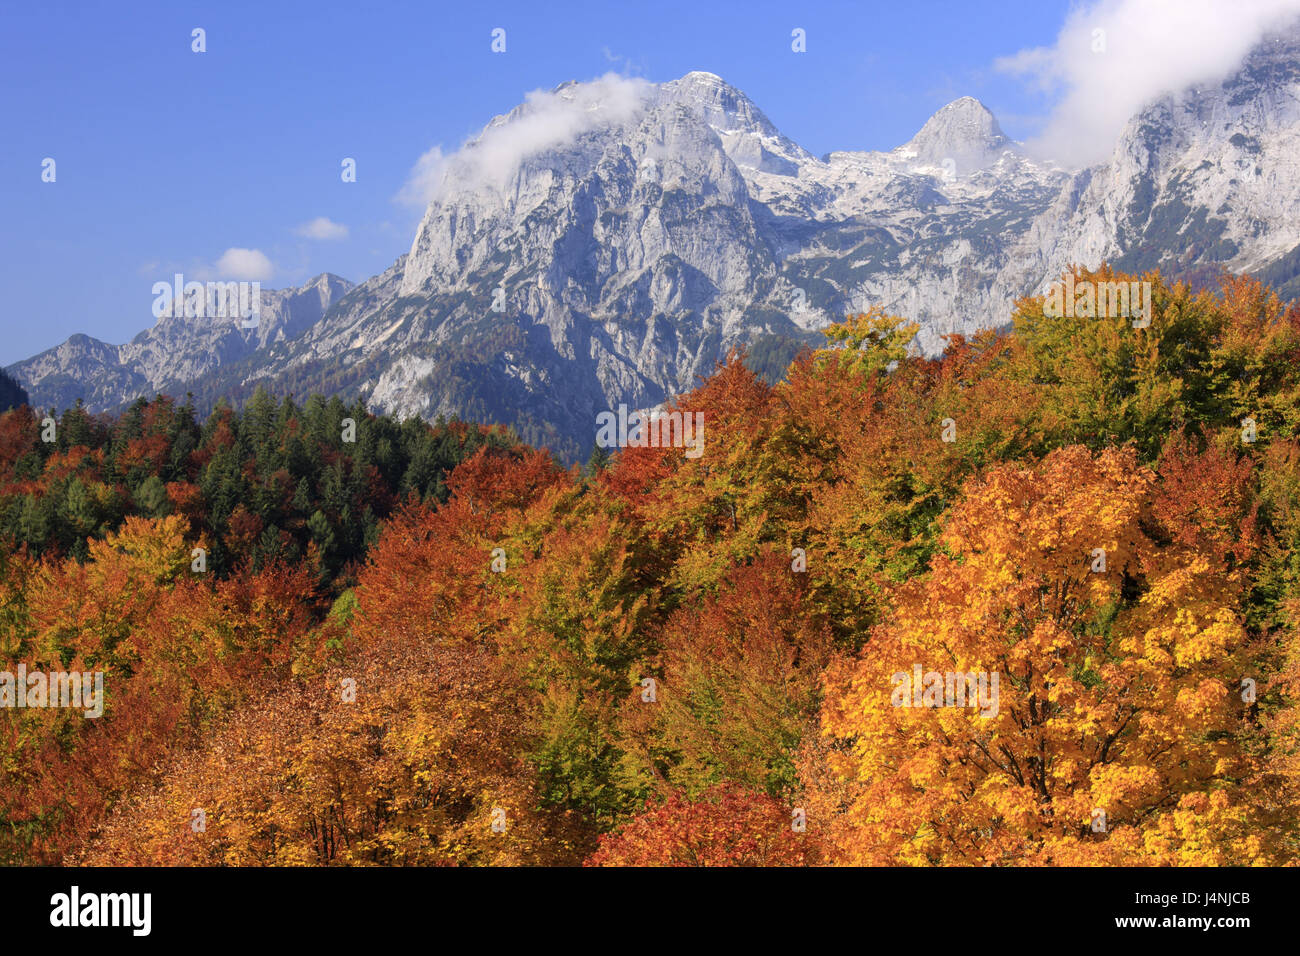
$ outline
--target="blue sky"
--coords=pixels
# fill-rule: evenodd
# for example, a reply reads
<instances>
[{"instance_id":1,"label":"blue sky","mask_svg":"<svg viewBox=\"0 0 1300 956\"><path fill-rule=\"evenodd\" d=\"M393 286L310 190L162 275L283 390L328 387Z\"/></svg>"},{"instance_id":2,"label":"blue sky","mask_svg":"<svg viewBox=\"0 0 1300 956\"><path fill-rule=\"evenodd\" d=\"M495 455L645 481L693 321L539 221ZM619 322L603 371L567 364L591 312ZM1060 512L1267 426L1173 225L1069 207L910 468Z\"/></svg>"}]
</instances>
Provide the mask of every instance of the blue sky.
<instances>
[{"instance_id":1,"label":"blue sky","mask_svg":"<svg viewBox=\"0 0 1300 956\"><path fill-rule=\"evenodd\" d=\"M0 364L20 360L80 332L119 344L153 323L151 285L179 270L194 278L233 248L260 250L273 264L265 289L292 285L326 270L358 282L381 271L409 247L420 212L395 200L415 161L434 145L449 151L533 90L614 71L661 82L694 70L712 71L747 93L781 130L818 156L833 149L889 149L907 140L936 109L962 94L983 99L1015 139L1034 135L1052 106L1052 97L993 67L994 59L1055 42L1071 7L1060 0L1004 0L1000 2L714 3L278 3L88 3L83 9L11 3L0 17L0 109L6 141L0 153L0 277L7 300ZM345 239L308 239L295 231L320 216L348 228ZM792 54L789 35L795 26L807 31L807 53ZM342 158L357 159L357 182L340 181ZM506 54L491 53L491 30L506 29ZM206 53L191 52L191 29L206 30ZM40 181L45 157L56 160L56 182Z\"/></svg>"}]
</instances>

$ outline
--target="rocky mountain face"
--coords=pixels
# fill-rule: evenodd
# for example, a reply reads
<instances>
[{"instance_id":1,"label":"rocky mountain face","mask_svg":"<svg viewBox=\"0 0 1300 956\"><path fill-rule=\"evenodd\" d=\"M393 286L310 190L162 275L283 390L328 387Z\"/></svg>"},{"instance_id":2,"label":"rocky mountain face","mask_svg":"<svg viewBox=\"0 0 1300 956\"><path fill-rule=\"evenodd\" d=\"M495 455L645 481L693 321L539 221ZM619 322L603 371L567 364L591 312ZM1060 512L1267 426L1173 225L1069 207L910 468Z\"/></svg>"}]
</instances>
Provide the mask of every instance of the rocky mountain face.
<instances>
[{"instance_id":1,"label":"rocky mountain face","mask_svg":"<svg viewBox=\"0 0 1300 956\"><path fill-rule=\"evenodd\" d=\"M1012 255L1016 265L1000 277L998 292L1003 296L1040 285L1071 262L1093 265L1104 260L1131 273L1157 268L1169 276L1226 270L1259 274L1289 297L1300 297L1300 81L1300 37L1274 37L1259 46L1236 74L1220 85L1187 90L1154 103L1127 123L1107 164L1076 173Z\"/></svg>"},{"instance_id":2,"label":"rocky mountain face","mask_svg":"<svg viewBox=\"0 0 1300 956\"><path fill-rule=\"evenodd\" d=\"M111 411L137 399L161 393L182 396L206 377L219 374L223 368L267 353L271 346L297 338L321 320L332 305L353 286L352 282L324 273L297 289L261 290L260 311L256 328L244 328L239 318L185 317L180 308L122 346L111 345L86 335L75 335L59 345L11 367L11 373L27 387L33 407L65 409L80 399L93 411Z\"/></svg>"},{"instance_id":3,"label":"rocky mountain face","mask_svg":"<svg viewBox=\"0 0 1300 956\"><path fill-rule=\"evenodd\" d=\"M193 392L202 406L224 396L240 402L260 384L279 392L359 395L376 411L509 422L528 440L573 459L591 451L597 413L620 405L646 408L694 385L732 345L749 345L752 364L773 377L826 323L876 304L922 323L917 347L937 353L945 335L1003 325L1016 298L1041 290L1072 262L1185 274L1214 267L1256 272L1300 296L1300 38L1268 40L1225 83L1156 101L1129 122L1107 163L1077 172L1029 157L979 101L964 97L936 112L911 141L889 152L834 152L818 159L781 134L755 104L713 74L696 73L659 85L624 80L564 85L497 118L448 162L407 255L358 287L326 274L298 289L264 293L261 326L246 331L230 320L164 319L126 345L112 346L81 335L10 368L38 406L66 406L79 397L94 409L111 409L140 395Z\"/></svg>"}]
</instances>

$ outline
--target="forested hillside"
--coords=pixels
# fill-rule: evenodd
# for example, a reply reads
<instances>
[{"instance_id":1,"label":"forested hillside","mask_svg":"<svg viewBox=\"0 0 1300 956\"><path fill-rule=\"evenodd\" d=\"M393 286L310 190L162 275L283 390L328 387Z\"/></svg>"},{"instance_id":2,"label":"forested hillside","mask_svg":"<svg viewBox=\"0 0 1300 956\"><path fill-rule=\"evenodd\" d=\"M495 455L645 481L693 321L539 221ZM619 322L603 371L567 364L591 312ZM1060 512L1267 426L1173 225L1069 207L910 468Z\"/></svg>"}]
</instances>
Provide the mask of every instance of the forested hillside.
<instances>
[{"instance_id":1,"label":"forested hillside","mask_svg":"<svg viewBox=\"0 0 1300 956\"><path fill-rule=\"evenodd\" d=\"M0 411L18 407L28 403L29 399L25 390L5 371L0 370Z\"/></svg>"},{"instance_id":2,"label":"forested hillside","mask_svg":"<svg viewBox=\"0 0 1300 956\"><path fill-rule=\"evenodd\" d=\"M166 401L143 403L115 422L67 411L51 443L27 409L0 416L0 659L45 669L104 670L108 706L100 719L57 709L0 710L0 861L105 864L1154 864L1284 864L1296 861L1300 762L1300 312L1251 279L1229 279L1215 292L1102 270L1076 281L1150 280L1152 319L1047 317L1041 298L1019 302L1011 332L954 339L939 361L906 354L913 327L881 312L851 316L771 386L736 355L676 406L705 415L704 454L688 459L681 448L626 448L585 474L487 428L376 419L337 403L253 401L241 416L219 409L204 426ZM899 676L952 670L997 676L992 707L940 706L927 689L899 697ZM355 442L342 442L343 418L355 419Z\"/></svg>"},{"instance_id":3,"label":"forested hillside","mask_svg":"<svg viewBox=\"0 0 1300 956\"><path fill-rule=\"evenodd\" d=\"M278 402L259 390L240 413L221 406L200 426L189 405L178 407L167 397L138 401L121 417L93 416L78 405L54 420L14 412L0 419L0 533L15 547L25 547L32 554L68 555L85 560L89 538L101 538L131 515L146 518L183 515L193 533L204 539L209 569L221 574L244 562L256 569L277 558L293 562L308 558L324 580L332 580L346 565L361 558L378 533L379 524L403 498L413 494L422 501L445 501L447 473L484 444L505 448L515 443L505 431L455 423L430 427L419 420L372 416L361 406L313 398L300 408L290 400Z\"/></svg>"}]
</instances>

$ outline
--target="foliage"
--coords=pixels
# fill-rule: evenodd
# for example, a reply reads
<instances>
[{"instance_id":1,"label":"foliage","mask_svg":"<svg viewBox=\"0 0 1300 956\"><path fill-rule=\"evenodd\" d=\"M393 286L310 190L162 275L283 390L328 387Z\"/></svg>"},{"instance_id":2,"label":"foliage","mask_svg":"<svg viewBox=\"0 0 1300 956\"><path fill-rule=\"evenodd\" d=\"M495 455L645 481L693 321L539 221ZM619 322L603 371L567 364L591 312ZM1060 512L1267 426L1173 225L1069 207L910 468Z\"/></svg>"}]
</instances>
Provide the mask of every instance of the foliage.
<instances>
[{"instance_id":1,"label":"foliage","mask_svg":"<svg viewBox=\"0 0 1300 956\"><path fill-rule=\"evenodd\" d=\"M1151 319L1051 317L1038 297L1017 303L1010 330L951 338L941 359L913 354L913 326L876 308L828 329L828 348L803 351L777 376L778 349L749 364L736 352L669 410L703 417L703 454L676 447L625 448L568 471L496 427L394 421L336 401L274 402L263 393L200 424L167 399L138 403L114 419L67 409L50 443L29 409L0 413L0 658L32 668L104 672L107 702L100 719L57 708L0 710L0 861L11 863L785 865L823 864L1174 865L1295 863L1300 832L1300 312L1251 279L1225 278L1218 292L1105 269L1073 271L1076 282L1149 281ZM997 698L978 710L931 682L919 697L897 690L916 670L998 677ZM356 420L356 442L341 441L343 418Z\"/></svg>"}]
</instances>

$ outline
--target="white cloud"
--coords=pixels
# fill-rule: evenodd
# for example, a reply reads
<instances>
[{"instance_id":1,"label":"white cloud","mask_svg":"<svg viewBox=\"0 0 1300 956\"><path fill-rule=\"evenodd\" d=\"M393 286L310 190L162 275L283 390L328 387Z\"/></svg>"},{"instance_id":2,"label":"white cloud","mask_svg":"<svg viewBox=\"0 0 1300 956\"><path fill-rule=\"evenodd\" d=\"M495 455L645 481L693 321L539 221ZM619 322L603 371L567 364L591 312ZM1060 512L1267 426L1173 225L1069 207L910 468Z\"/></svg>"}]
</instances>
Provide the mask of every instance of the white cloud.
<instances>
[{"instance_id":1,"label":"white cloud","mask_svg":"<svg viewBox=\"0 0 1300 956\"><path fill-rule=\"evenodd\" d=\"M296 234L304 238L316 240L340 240L348 238L349 230L345 225L336 223L325 217L318 217L300 226L295 230Z\"/></svg>"},{"instance_id":2,"label":"white cloud","mask_svg":"<svg viewBox=\"0 0 1300 956\"><path fill-rule=\"evenodd\" d=\"M589 82L571 84L555 91L536 90L527 94L525 102L510 119L498 117L480 135L467 141L456 153L445 157L438 146L425 153L416 163L397 199L404 202L423 206L436 197L444 185L454 181L458 189L504 188L521 162L536 153L567 144L589 130L629 122L643 107L652 87L648 81L610 73Z\"/></svg>"},{"instance_id":3,"label":"white cloud","mask_svg":"<svg viewBox=\"0 0 1300 956\"><path fill-rule=\"evenodd\" d=\"M408 205L423 207L428 204L436 192L445 170L446 159L440 146L434 146L419 158L398 195L398 201Z\"/></svg>"},{"instance_id":4,"label":"white cloud","mask_svg":"<svg viewBox=\"0 0 1300 956\"><path fill-rule=\"evenodd\" d=\"M263 281L269 279L274 273L274 268L268 257L258 249L229 248L214 265L201 269L196 277L201 281L216 280L228 280Z\"/></svg>"},{"instance_id":5,"label":"white cloud","mask_svg":"<svg viewBox=\"0 0 1300 956\"><path fill-rule=\"evenodd\" d=\"M1099 0L1076 7L1068 16L1054 46L1024 50L994 62L997 69L1024 77L1035 87L1060 94L1041 135L1030 144L1035 150L1072 165L1088 165L1106 159L1125 122L1153 100L1197 84L1216 82L1231 73L1263 36L1300 16L1300 0Z\"/></svg>"}]
</instances>

